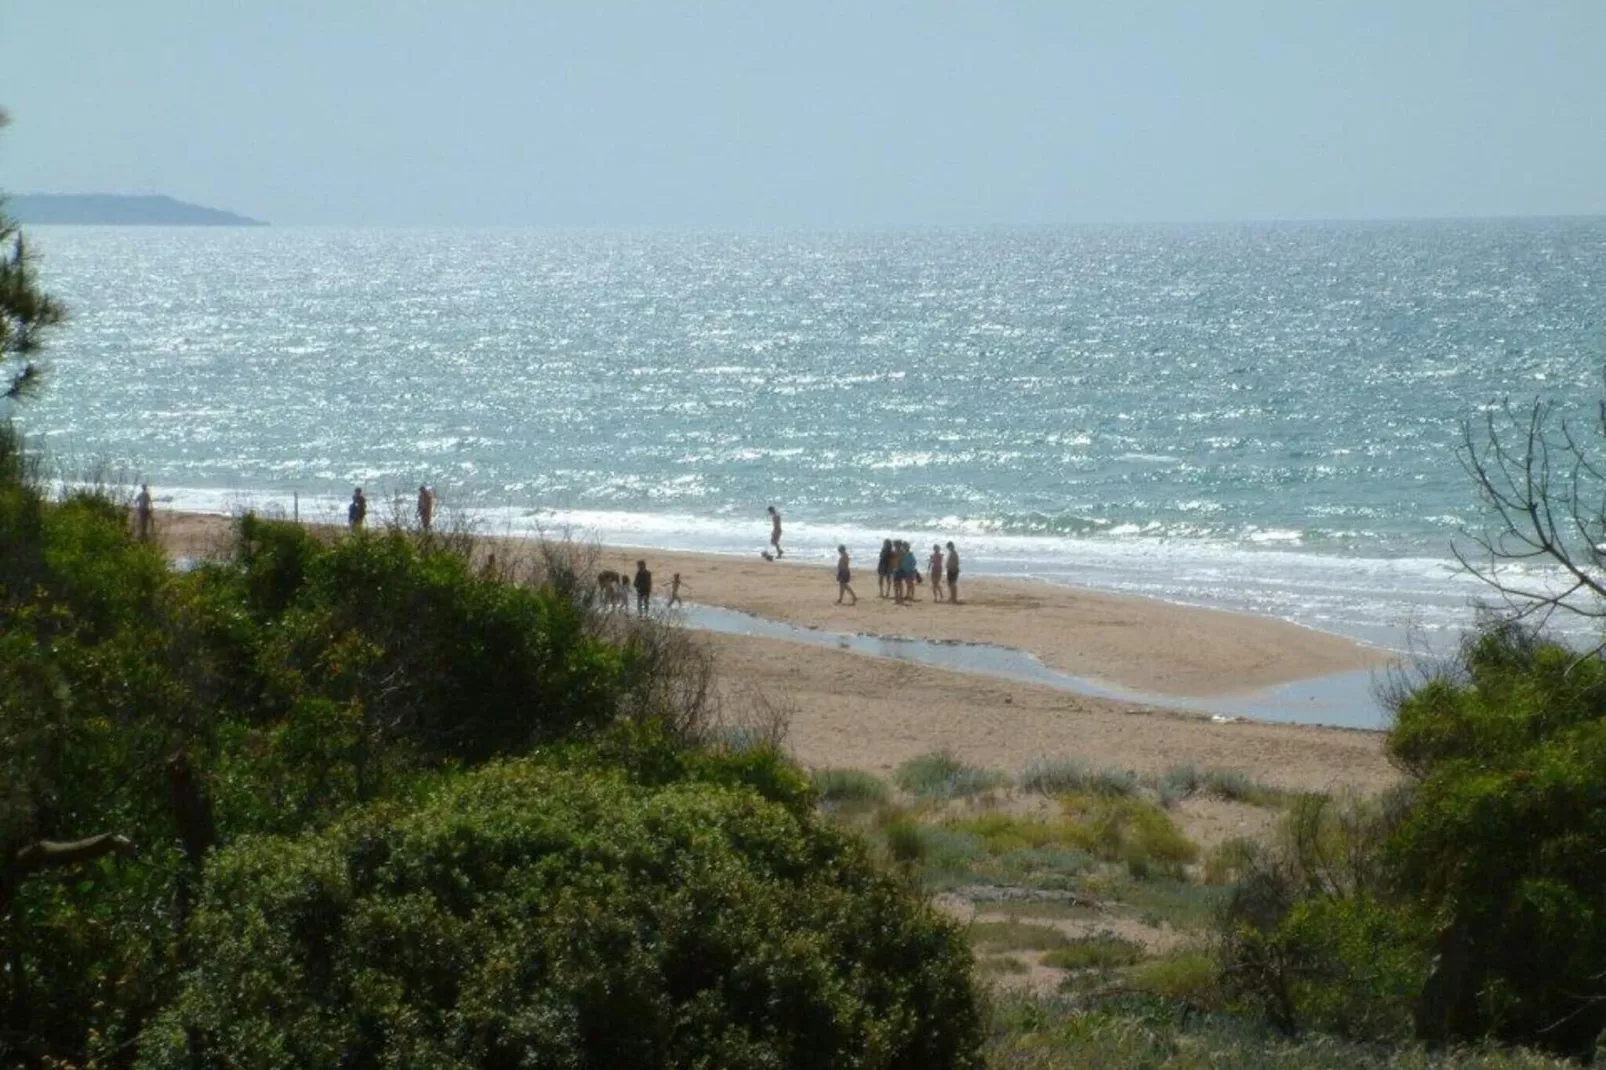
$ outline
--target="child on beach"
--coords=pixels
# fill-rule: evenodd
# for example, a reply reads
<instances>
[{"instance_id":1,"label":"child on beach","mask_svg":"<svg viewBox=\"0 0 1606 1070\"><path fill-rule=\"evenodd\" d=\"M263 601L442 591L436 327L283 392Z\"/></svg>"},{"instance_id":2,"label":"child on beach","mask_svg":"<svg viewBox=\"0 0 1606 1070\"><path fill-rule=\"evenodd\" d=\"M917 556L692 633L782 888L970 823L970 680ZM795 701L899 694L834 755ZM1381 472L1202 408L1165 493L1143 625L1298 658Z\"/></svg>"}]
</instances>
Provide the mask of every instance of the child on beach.
<instances>
[{"instance_id":1,"label":"child on beach","mask_svg":"<svg viewBox=\"0 0 1606 1070\"><path fill-rule=\"evenodd\" d=\"M682 585L682 578L680 573L677 572L672 574L671 587L671 593L666 604L667 607L673 607L681 602L679 593Z\"/></svg>"},{"instance_id":2,"label":"child on beach","mask_svg":"<svg viewBox=\"0 0 1606 1070\"><path fill-rule=\"evenodd\" d=\"M842 604L844 593L852 598L850 605L856 605L857 597L851 586L850 558L844 544L839 544L836 571L836 577L839 587L839 593L835 604Z\"/></svg>"},{"instance_id":3,"label":"child on beach","mask_svg":"<svg viewBox=\"0 0 1606 1070\"><path fill-rule=\"evenodd\" d=\"M932 551L928 563L928 573L931 578L933 601L938 602L943 601L942 575L944 566L943 552L941 546L933 543Z\"/></svg>"}]
</instances>

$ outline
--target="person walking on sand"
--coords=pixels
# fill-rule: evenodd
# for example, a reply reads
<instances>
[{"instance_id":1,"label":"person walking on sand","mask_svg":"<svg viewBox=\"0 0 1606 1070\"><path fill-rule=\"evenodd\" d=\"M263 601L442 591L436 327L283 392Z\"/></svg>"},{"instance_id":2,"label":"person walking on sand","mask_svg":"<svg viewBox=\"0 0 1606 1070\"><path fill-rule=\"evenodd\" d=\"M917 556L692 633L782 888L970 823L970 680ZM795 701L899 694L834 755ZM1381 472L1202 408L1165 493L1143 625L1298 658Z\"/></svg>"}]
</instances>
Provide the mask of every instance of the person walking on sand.
<instances>
[{"instance_id":1,"label":"person walking on sand","mask_svg":"<svg viewBox=\"0 0 1606 1070\"><path fill-rule=\"evenodd\" d=\"M416 508L420 529L425 533L429 533L432 528L432 523L435 504L435 494L424 484L419 484Z\"/></svg>"},{"instance_id":2,"label":"person walking on sand","mask_svg":"<svg viewBox=\"0 0 1606 1070\"><path fill-rule=\"evenodd\" d=\"M773 504L766 509L772 520L772 531L770 539L770 544L773 549L773 555L776 560L785 555L781 547L782 529L782 516Z\"/></svg>"},{"instance_id":3,"label":"person walking on sand","mask_svg":"<svg viewBox=\"0 0 1606 1070\"><path fill-rule=\"evenodd\" d=\"M951 540L945 544L947 550L946 565L946 580L948 588L948 602L953 605L959 602L957 585L960 573L960 556Z\"/></svg>"},{"instance_id":4,"label":"person walking on sand","mask_svg":"<svg viewBox=\"0 0 1606 1070\"><path fill-rule=\"evenodd\" d=\"M348 525L354 532L363 528L367 511L367 503L362 488L358 487L354 490L351 502L348 506Z\"/></svg>"},{"instance_id":5,"label":"person walking on sand","mask_svg":"<svg viewBox=\"0 0 1606 1070\"><path fill-rule=\"evenodd\" d=\"M851 586L850 557L844 544L839 544L836 571L836 578L839 588L836 604L842 604L844 593L853 599L849 604L856 605L857 597Z\"/></svg>"},{"instance_id":6,"label":"person walking on sand","mask_svg":"<svg viewBox=\"0 0 1606 1070\"><path fill-rule=\"evenodd\" d=\"M637 611L639 616L646 616L650 609L652 586L652 573L648 570L644 560L637 560L633 584L637 597Z\"/></svg>"},{"instance_id":7,"label":"person walking on sand","mask_svg":"<svg viewBox=\"0 0 1606 1070\"><path fill-rule=\"evenodd\" d=\"M149 490L148 483L142 483L141 488L135 499L136 534L138 539L146 542L150 537L152 529L153 509L153 500Z\"/></svg>"},{"instance_id":8,"label":"person walking on sand","mask_svg":"<svg viewBox=\"0 0 1606 1070\"><path fill-rule=\"evenodd\" d=\"M944 600L943 595L942 576L944 568L944 559L941 545L934 543L928 563L928 573L930 577L932 593L934 602L940 602Z\"/></svg>"},{"instance_id":9,"label":"person walking on sand","mask_svg":"<svg viewBox=\"0 0 1606 1070\"><path fill-rule=\"evenodd\" d=\"M682 578L680 573L677 572L672 574L671 585L671 592L668 600L666 604L666 608L671 608L679 604L682 604L679 593L682 585Z\"/></svg>"}]
</instances>

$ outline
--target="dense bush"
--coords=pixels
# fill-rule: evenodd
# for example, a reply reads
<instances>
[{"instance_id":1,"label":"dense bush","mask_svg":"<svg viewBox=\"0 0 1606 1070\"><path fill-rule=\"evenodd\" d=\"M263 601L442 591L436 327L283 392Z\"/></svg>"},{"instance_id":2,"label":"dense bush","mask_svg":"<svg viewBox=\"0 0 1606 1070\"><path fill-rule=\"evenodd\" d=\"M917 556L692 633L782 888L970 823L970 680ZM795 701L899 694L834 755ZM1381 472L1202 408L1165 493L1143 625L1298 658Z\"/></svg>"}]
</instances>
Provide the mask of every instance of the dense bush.
<instances>
[{"instance_id":1,"label":"dense bush","mask_svg":"<svg viewBox=\"0 0 1606 1070\"><path fill-rule=\"evenodd\" d=\"M197 965L139 1064L144 1067L547 1066L952 1066L973 1064L981 1027L968 976L969 954L953 927L868 863L861 847L814 820L741 789L698 781L646 788L607 772L558 770L528 761L497 765L453 780L416 811L370 808L316 834L243 840L213 861L193 928Z\"/></svg>"},{"instance_id":2,"label":"dense bush","mask_svg":"<svg viewBox=\"0 0 1606 1070\"><path fill-rule=\"evenodd\" d=\"M1390 866L1420 915L1435 921L1435 968L1418 1007L1419 1027L1430 1037L1496 1036L1574 1052L1590 1051L1606 1026L1606 680L1606 663L1506 626L1488 629L1465 651L1465 678L1432 682L1402 702L1388 743L1391 756L1415 778L1414 803L1390 845Z\"/></svg>"},{"instance_id":3,"label":"dense bush","mask_svg":"<svg viewBox=\"0 0 1606 1070\"><path fill-rule=\"evenodd\" d=\"M1310 1025L1365 1037L1417 1036L1431 1042L1501 1039L1576 1055L1592 1053L1606 1026L1606 721L1606 664L1508 625L1494 625L1469 640L1458 667L1400 695L1387 751L1409 778L1405 789L1367 806L1307 798L1292 808L1280 847L1249 860L1224 921L1224 975L1286 1030Z\"/></svg>"}]
</instances>

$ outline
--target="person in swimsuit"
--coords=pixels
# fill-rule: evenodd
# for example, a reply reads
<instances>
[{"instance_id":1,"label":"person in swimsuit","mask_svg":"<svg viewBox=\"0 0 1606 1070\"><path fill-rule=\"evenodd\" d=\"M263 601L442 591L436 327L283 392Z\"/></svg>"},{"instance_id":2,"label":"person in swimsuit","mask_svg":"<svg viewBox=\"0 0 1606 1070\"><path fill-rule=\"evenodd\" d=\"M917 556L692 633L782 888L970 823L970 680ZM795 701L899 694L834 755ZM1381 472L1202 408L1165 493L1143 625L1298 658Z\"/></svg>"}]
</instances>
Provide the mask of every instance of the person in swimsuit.
<instances>
[{"instance_id":1,"label":"person in swimsuit","mask_svg":"<svg viewBox=\"0 0 1606 1070\"><path fill-rule=\"evenodd\" d=\"M893 543L891 539L884 539L878 558L877 567L879 597L888 598L892 591L894 566L893 561L894 554Z\"/></svg>"},{"instance_id":2,"label":"person in swimsuit","mask_svg":"<svg viewBox=\"0 0 1606 1070\"><path fill-rule=\"evenodd\" d=\"M839 593L835 604L842 604L844 593L853 599L850 605L856 605L857 597L851 586L850 557L844 545L839 544L836 577L839 587Z\"/></svg>"},{"instance_id":3,"label":"person in swimsuit","mask_svg":"<svg viewBox=\"0 0 1606 1070\"><path fill-rule=\"evenodd\" d=\"M942 547L934 543L928 563L928 571L931 581L933 600L938 602L943 601L942 575L944 566Z\"/></svg>"},{"instance_id":4,"label":"person in swimsuit","mask_svg":"<svg viewBox=\"0 0 1606 1070\"><path fill-rule=\"evenodd\" d=\"M953 542L949 540L946 544L947 553L946 564L946 580L948 588L948 602L954 604L958 602L958 590L957 585L960 573L960 558Z\"/></svg>"},{"instance_id":5,"label":"person in swimsuit","mask_svg":"<svg viewBox=\"0 0 1606 1070\"><path fill-rule=\"evenodd\" d=\"M781 515L775 506L770 505L767 510L772 520L772 531L770 542L774 552L774 556L777 560L784 555L780 544L782 535L782 520Z\"/></svg>"}]
</instances>

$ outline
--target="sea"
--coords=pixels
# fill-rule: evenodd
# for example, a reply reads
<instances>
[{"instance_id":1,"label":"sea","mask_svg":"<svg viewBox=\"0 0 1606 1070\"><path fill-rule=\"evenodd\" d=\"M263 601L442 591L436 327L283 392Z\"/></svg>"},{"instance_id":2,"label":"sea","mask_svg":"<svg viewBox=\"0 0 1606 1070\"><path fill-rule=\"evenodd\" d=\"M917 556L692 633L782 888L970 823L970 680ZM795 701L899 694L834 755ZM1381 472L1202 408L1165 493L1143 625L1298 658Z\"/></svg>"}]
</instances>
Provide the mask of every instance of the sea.
<instances>
[{"instance_id":1,"label":"sea","mask_svg":"<svg viewBox=\"0 0 1606 1070\"><path fill-rule=\"evenodd\" d=\"M354 486L364 486L378 516L407 515L418 483L436 486L444 515L490 534L548 533L629 545L757 555L768 540L767 505L783 512L788 559L828 563L841 542L867 567L884 536L957 543L968 573L1016 576L1264 614L1403 651L1455 642L1491 590L1456 563L1487 519L1459 451L1466 431L1542 400L1596 443L1606 355L1606 218L824 231L30 227L43 282L71 311L48 345L46 391L13 415L63 470L147 482L173 508L226 513L252 509L337 521Z\"/></svg>"}]
</instances>

